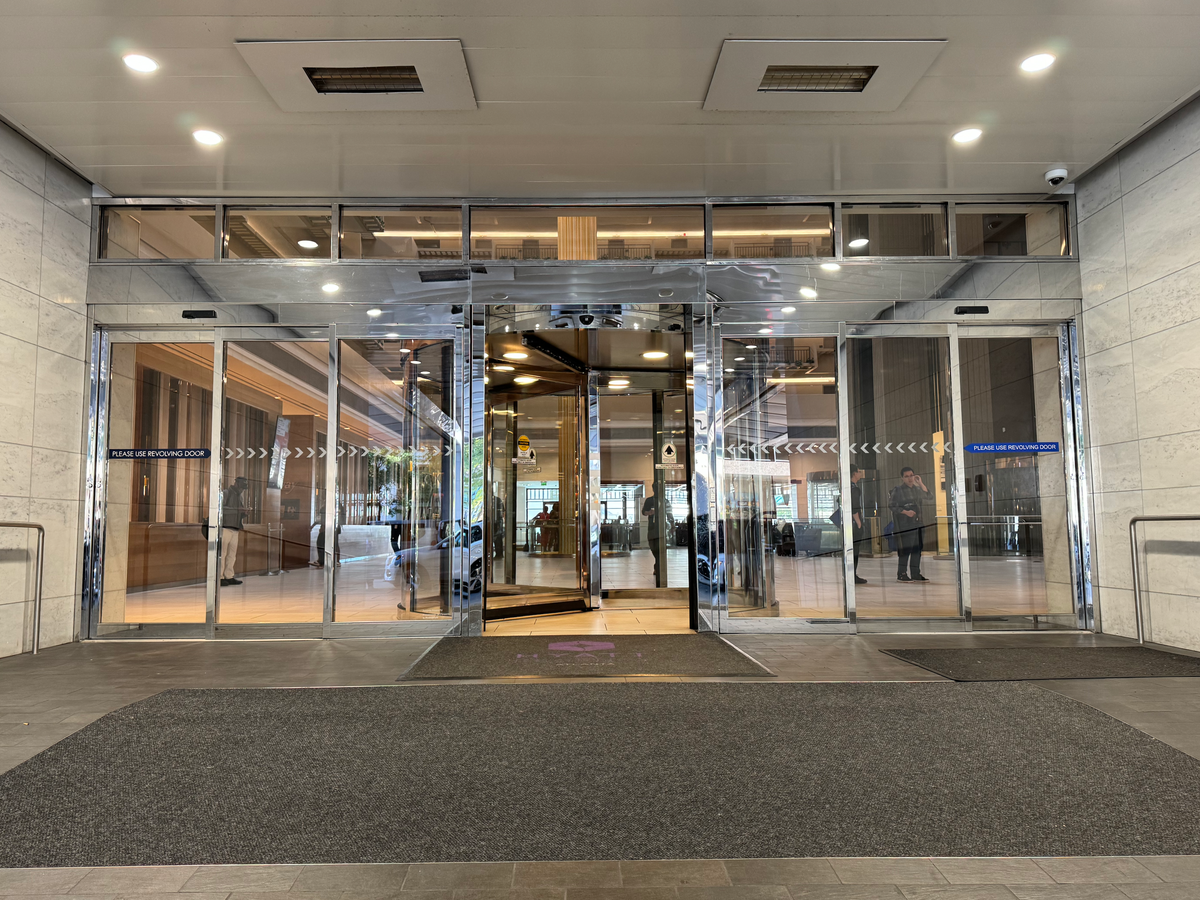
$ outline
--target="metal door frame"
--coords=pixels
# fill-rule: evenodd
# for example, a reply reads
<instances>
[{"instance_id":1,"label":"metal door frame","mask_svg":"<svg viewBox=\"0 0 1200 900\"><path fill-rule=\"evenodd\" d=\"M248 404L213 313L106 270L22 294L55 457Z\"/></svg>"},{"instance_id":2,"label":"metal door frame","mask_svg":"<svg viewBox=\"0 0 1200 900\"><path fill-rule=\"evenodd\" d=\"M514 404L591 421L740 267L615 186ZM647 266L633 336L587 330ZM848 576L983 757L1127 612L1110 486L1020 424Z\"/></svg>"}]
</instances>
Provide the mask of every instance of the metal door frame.
<instances>
[{"instance_id":1,"label":"metal door frame","mask_svg":"<svg viewBox=\"0 0 1200 900\"><path fill-rule=\"evenodd\" d=\"M730 633L898 633L932 630L922 626L950 625L933 630L973 631L963 437L962 380L959 356L961 339L976 337L1053 337L1058 341L1063 434L1062 452L1066 491L1072 585L1077 625L1083 631L1097 628L1092 586L1088 499L1077 336L1075 323L1029 322L963 324L956 322L870 322L837 323L838 450L841 495L849 496L851 453L844 436L849 433L848 341L855 338L884 337L946 337L949 343L950 409L955 472L951 506L960 608L959 617L888 618L871 616L865 629L857 606L853 576L853 533L849 515L842 518L845 612L844 618L814 619L795 617L731 618L728 613L728 589L722 540L728 518L724 485L724 424L723 393L718 382L702 379L712 423L710 447L702 454L703 423L700 410L701 367L697 364L697 469L706 462L712 473L713 557L715 561L710 606L714 630ZM722 341L728 337L763 337L759 322L716 323L711 302L707 312L704 352L713 372L722 371ZM829 322L770 322L770 337L834 337Z\"/></svg>"},{"instance_id":2,"label":"metal door frame","mask_svg":"<svg viewBox=\"0 0 1200 900\"><path fill-rule=\"evenodd\" d=\"M452 416L459 428L446 470L453 520L465 535L473 534L463 517L473 465L465 448L461 426L478 407L471 404L467 330L460 324L429 325L427 312L394 307L391 325L355 324L302 327L306 334L297 336L297 327L278 324L217 326L213 327L96 325L91 342L88 452L80 639L248 639L461 634L470 607L471 585L468 576L475 542L466 539L451 554L451 616L423 622L336 622L336 569L332 564L334 541L327 542L321 622L305 623L223 624L219 623L220 491L224 467L225 387L228 366L226 342L244 340L300 342L327 341L329 349L325 473L326 493L325 522L336 522L338 488L339 340L344 338L437 339L454 341ZM205 621L192 623L101 623L107 513L109 411L112 343L200 343L213 345L210 485L208 519L217 526L209 528Z\"/></svg>"}]
</instances>

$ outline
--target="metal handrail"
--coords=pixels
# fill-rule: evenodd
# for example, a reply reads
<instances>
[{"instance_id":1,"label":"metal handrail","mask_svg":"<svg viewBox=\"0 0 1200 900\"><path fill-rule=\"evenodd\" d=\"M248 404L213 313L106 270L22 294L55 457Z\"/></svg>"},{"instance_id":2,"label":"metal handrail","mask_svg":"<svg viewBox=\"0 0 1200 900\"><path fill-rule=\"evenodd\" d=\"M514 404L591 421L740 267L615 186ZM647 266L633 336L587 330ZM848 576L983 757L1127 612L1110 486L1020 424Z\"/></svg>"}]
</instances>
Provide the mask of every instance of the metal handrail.
<instances>
[{"instance_id":1,"label":"metal handrail","mask_svg":"<svg viewBox=\"0 0 1200 900\"><path fill-rule=\"evenodd\" d=\"M1133 586L1137 639L1139 644L1144 644L1144 632L1142 606L1140 591L1140 577L1136 541L1136 526L1139 522L1164 521L1200 521L1200 515L1168 515L1162 516L1146 515L1132 517L1129 524Z\"/></svg>"},{"instance_id":2,"label":"metal handrail","mask_svg":"<svg viewBox=\"0 0 1200 900\"><path fill-rule=\"evenodd\" d=\"M40 523L14 522L0 522L0 528L13 528L36 529L38 533L35 561L35 587L33 633L32 638L32 653L37 654L39 648L41 615L45 529Z\"/></svg>"}]
</instances>

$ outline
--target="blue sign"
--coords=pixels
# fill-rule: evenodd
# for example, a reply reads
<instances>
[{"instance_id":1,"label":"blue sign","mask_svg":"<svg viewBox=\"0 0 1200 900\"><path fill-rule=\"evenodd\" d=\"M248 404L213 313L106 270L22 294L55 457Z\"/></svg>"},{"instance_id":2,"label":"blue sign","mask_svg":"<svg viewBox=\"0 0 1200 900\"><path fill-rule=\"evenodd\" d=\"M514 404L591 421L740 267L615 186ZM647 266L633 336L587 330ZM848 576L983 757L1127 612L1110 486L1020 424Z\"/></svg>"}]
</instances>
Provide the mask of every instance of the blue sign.
<instances>
[{"instance_id":1,"label":"blue sign","mask_svg":"<svg viewBox=\"0 0 1200 900\"><path fill-rule=\"evenodd\" d=\"M109 449L109 459L206 459L211 457L211 451L207 448L180 448L176 449Z\"/></svg>"},{"instance_id":2,"label":"blue sign","mask_svg":"<svg viewBox=\"0 0 1200 900\"><path fill-rule=\"evenodd\" d=\"M967 445L966 450L972 453L996 453L1029 452L1037 453L1042 452L1059 452L1060 446L1058 442L1034 442L1030 443L977 443Z\"/></svg>"}]
</instances>

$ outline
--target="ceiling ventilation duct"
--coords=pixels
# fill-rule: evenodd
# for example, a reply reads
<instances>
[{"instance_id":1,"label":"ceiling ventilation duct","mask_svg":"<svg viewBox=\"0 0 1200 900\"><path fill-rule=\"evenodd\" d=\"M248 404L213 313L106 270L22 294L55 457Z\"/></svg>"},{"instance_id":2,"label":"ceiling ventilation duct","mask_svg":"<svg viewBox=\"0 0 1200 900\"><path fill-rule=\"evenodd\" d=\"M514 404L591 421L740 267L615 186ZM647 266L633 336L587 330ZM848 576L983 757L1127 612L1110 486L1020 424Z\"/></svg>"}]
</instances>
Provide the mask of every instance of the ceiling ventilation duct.
<instances>
[{"instance_id":1,"label":"ceiling ventilation duct","mask_svg":"<svg viewBox=\"0 0 1200 900\"><path fill-rule=\"evenodd\" d=\"M454 39L385 39L375 40L275 41L238 41L235 47L281 110L292 112L355 112L447 110L473 110L477 106L461 43Z\"/></svg>"},{"instance_id":2,"label":"ceiling ventilation duct","mask_svg":"<svg viewBox=\"0 0 1200 900\"><path fill-rule=\"evenodd\" d=\"M316 91L322 94L344 93L361 94L407 92L419 92L423 90L420 79L414 66L370 66L366 67L304 67L304 71Z\"/></svg>"},{"instance_id":3,"label":"ceiling ventilation duct","mask_svg":"<svg viewBox=\"0 0 1200 900\"><path fill-rule=\"evenodd\" d=\"M769 65L758 88L758 92L863 92L878 66L793 66Z\"/></svg>"},{"instance_id":4,"label":"ceiling ventilation duct","mask_svg":"<svg viewBox=\"0 0 1200 900\"><path fill-rule=\"evenodd\" d=\"M896 110L928 71L946 45L945 39L859 40L726 39L722 47L704 103L704 110L832 112L883 112Z\"/></svg>"}]
</instances>

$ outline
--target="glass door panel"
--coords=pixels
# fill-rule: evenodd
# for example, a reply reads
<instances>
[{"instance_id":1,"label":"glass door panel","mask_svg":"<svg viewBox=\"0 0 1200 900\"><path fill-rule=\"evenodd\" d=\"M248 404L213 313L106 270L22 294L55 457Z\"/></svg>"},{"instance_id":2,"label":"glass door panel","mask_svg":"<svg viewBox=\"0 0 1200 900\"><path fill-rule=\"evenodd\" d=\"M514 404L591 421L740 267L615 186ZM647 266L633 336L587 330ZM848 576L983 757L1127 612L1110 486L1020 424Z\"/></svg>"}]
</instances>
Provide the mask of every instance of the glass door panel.
<instances>
[{"instance_id":1,"label":"glass door panel","mask_svg":"<svg viewBox=\"0 0 1200 900\"><path fill-rule=\"evenodd\" d=\"M206 622L208 559L206 534L210 483L212 421L213 345L205 343L113 343L110 349L111 363L108 390L108 446L103 585L99 625Z\"/></svg>"},{"instance_id":2,"label":"glass door panel","mask_svg":"<svg viewBox=\"0 0 1200 900\"><path fill-rule=\"evenodd\" d=\"M950 354L949 337L890 336L882 337L850 337L847 342L851 465L861 471L857 483L862 495L864 525L861 536L856 535L857 577L855 592L857 615L864 618L957 618L962 616L955 540L954 493L955 463L952 445Z\"/></svg>"},{"instance_id":3,"label":"glass door panel","mask_svg":"<svg viewBox=\"0 0 1200 900\"><path fill-rule=\"evenodd\" d=\"M970 556L972 615L975 629L998 628L1076 627L1068 527L1058 337L962 338L960 342L967 520Z\"/></svg>"},{"instance_id":4,"label":"glass door panel","mask_svg":"<svg viewBox=\"0 0 1200 900\"><path fill-rule=\"evenodd\" d=\"M581 482L582 425L581 418L582 391L579 386L565 387L543 379L494 371L490 376L488 489L490 542L485 617L494 618L530 613L538 606L586 609L582 554L581 509L584 499Z\"/></svg>"},{"instance_id":5,"label":"glass door panel","mask_svg":"<svg viewBox=\"0 0 1200 900\"><path fill-rule=\"evenodd\" d=\"M320 623L324 612L324 550L328 537L324 522L329 350L327 341L236 341L226 343L227 361L224 412L220 582L218 623Z\"/></svg>"},{"instance_id":6,"label":"glass door panel","mask_svg":"<svg viewBox=\"0 0 1200 900\"><path fill-rule=\"evenodd\" d=\"M451 509L451 468L457 458L453 403L454 347L452 340L343 339L339 346L340 385L338 439L338 533L336 538L335 621L390 621L450 617L453 572L450 559L462 536L454 533Z\"/></svg>"},{"instance_id":7,"label":"glass door panel","mask_svg":"<svg viewBox=\"0 0 1200 900\"><path fill-rule=\"evenodd\" d=\"M729 337L722 340L724 435L721 488L725 510L725 549L728 615L733 619L766 618L845 618L842 536L836 523L839 509L836 339L828 336L770 338Z\"/></svg>"}]
</instances>

